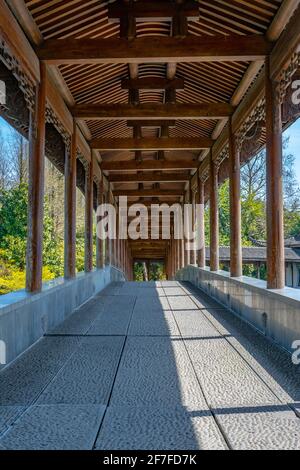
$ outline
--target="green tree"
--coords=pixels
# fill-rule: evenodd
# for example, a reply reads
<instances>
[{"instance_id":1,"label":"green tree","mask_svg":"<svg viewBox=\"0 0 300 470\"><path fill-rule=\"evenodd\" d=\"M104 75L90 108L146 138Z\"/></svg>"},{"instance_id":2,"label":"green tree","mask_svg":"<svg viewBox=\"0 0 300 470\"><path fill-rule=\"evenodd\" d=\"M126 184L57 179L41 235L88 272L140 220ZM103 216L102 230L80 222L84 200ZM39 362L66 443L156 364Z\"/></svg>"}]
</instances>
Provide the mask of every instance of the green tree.
<instances>
[{"instance_id":1,"label":"green tree","mask_svg":"<svg viewBox=\"0 0 300 470\"><path fill-rule=\"evenodd\" d=\"M27 233L27 207L28 189L26 184L22 183L10 189L4 189L0 191L0 248L2 249L2 253L7 253L4 257L9 262L21 269L25 269L25 257Z\"/></svg>"},{"instance_id":2,"label":"green tree","mask_svg":"<svg viewBox=\"0 0 300 470\"><path fill-rule=\"evenodd\" d=\"M229 246L230 242L230 211L229 188L229 183L227 179L220 187L219 190L219 241L220 245L225 246Z\"/></svg>"}]
</instances>

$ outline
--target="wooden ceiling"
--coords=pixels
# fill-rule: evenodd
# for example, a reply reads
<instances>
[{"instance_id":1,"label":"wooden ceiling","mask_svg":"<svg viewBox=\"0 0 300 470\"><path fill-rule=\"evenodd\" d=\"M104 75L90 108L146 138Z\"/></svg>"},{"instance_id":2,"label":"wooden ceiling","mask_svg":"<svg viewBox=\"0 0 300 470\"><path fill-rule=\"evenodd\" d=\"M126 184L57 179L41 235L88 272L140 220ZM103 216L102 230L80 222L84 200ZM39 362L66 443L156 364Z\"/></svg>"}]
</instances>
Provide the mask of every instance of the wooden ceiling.
<instances>
[{"instance_id":1,"label":"wooden ceiling","mask_svg":"<svg viewBox=\"0 0 300 470\"><path fill-rule=\"evenodd\" d=\"M229 107L237 106L259 73L262 61L251 62L245 58L241 60L220 61L216 59L202 62L190 60L178 62L172 73L172 66L159 60L140 63L134 72L125 62L66 63L51 65L64 96L75 113L82 113L86 137L99 149L105 173L111 180L112 189L118 195L123 192L132 196L132 201L140 200L151 201L151 197L159 197L161 201L176 200L181 201L189 177L197 168L205 155L206 143L217 138L226 123L226 113L222 115L215 110L219 103ZM74 39L116 39L120 37L120 23L108 16L109 5L121 3L96 0L25 0L25 5L35 26L35 46L50 40L63 40L62 45ZM217 38L222 41L233 34L242 37L252 35L265 36L283 2L279 0L197 0L197 18L193 15L187 24L188 37ZM134 111L128 108L130 92L124 85L124 80L138 78L147 80L173 78L184 80L184 88L179 87L176 92L176 104L179 110L177 115L170 114L168 119L176 121L167 130L160 126L132 127L127 119L148 119L149 114L141 114L140 108L153 108L152 119L161 117L160 110L166 102L166 92L161 89L139 89L139 102ZM136 38L146 38L148 44L156 37L165 38L172 36L172 20L156 17L139 20L136 25ZM183 106L190 105L206 105L212 114L188 117L183 111ZM109 120L96 118L86 112L86 106L92 103L105 113L111 113ZM161 136L176 144L171 151L168 147L153 148ZM137 0L142 4L169 4L171 0L152 2L148 0ZM114 114L108 105L123 105L121 114ZM149 149L137 145L137 139L151 142ZM106 148L111 139L116 140L112 150ZM243 82L247 83L239 95L240 86ZM180 139L187 144L181 148ZM126 139L124 146L119 139ZM105 139L105 144L98 141ZM12 0L6 3L17 3Z\"/></svg>"}]
</instances>

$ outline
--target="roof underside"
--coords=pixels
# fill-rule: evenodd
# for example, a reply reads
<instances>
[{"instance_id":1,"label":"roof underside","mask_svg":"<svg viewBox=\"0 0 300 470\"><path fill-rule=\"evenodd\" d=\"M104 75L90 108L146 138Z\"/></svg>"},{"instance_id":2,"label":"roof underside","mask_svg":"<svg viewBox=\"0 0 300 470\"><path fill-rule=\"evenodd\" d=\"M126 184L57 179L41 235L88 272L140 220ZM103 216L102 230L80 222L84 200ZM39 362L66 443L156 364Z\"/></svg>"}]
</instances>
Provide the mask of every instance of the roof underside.
<instances>
[{"instance_id":1,"label":"roof underside","mask_svg":"<svg viewBox=\"0 0 300 470\"><path fill-rule=\"evenodd\" d=\"M108 19L108 3L114 3L100 0L26 0L26 5L42 35L43 39L117 38L120 34L120 24ZM265 34L273 20L282 2L281 0L199 0L199 20L188 22L188 34L197 36ZM184 79L184 89L177 91L177 103L229 103L249 66L249 62L205 62L201 63L177 63L176 77ZM127 64L114 63L102 64L60 65L58 68L73 99L76 104L128 103L128 90L121 88L121 80L129 77L129 68ZM126 119L105 121L85 120L91 139L120 138L133 137L133 128L127 126ZM169 129L169 137L212 137L218 121L214 119L206 120L186 120L178 119L175 126ZM165 21L137 22L137 37L148 37L151 42L151 36L171 36L171 22ZM166 78L167 64L140 64L139 69L139 78L148 77L157 77ZM163 151L163 159L177 159L202 160L202 150ZM118 151L101 151L102 161L134 160L137 156L134 151ZM164 103L164 92L154 90L146 91L140 90L140 103ZM113 190L153 189L153 183L122 182L113 184ZM158 188L177 190L181 195L187 183L183 182L161 182ZM161 137L161 128L142 128L142 137ZM146 151L142 153L142 160L158 159L158 151ZM160 257L164 252L164 245L161 250L157 245L157 251L152 255ZM165 195L161 200L167 201L173 199ZM175 175L180 170L171 170Z\"/></svg>"}]
</instances>

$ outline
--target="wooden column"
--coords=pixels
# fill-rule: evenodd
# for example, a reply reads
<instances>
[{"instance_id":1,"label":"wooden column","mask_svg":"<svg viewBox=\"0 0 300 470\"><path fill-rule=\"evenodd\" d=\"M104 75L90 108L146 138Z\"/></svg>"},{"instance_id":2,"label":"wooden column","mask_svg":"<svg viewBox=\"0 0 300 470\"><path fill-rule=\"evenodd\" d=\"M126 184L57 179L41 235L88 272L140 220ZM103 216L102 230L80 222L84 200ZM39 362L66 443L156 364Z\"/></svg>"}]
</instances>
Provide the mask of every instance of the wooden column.
<instances>
[{"instance_id":1,"label":"wooden column","mask_svg":"<svg viewBox=\"0 0 300 470\"><path fill-rule=\"evenodd\" d=\"M122 240L123 248L123 264L124 270L126 273L126 274L128 278L127 267L127 251L126 240Z\"/></svg>"},{"instance_id":2,"label":"wooden column","mask_svg":"<svg viewBox=\"0 0 300 470\"><path fill-rule=\"evenodd\" d=\"M192 233L195 229L195 192L194 192L191 187L190 192L190 202L192 205L191 217L192 217L191 225ZM190 262L192 265L196 264L196 252L194 249L190 251ZM193 243L192 239L191 242Z\"/></svg>"},{"instance_id":3,"label":"wooden column","mask_svg":"<svg viewBox=\"0 0 300 470\"><path fill-rule=\"evenodd\" d=\"M103 269L105 264L104 255L104 243L102 238L97 236L96 239L96 263L97 269ZM104 200L103 187L103 178L101 175L101 181L98 182L97 187L97 207L103 204ZM99 222L100 218L97 218L97 223Z\"/></svg>"},{"instance_id":4,"label":"wooden column","mask_svg":"<svg viewBox=\"0 0 300 470\"><path fill-rule=\"evenodd\" d=\"M172 242L170 238L170 240L168 253L169 267L169 278L171 281L172 277Z\"/></svg>"},{"instance_id":5,"label":"wooden column","mask_svg":"<svg viewBox=\"0 0 300 470\"><path fill-rule=\"evenodd\" d=\"M109 257L109 264L112 266L114 266L114 239L110 238L107 238L108 243ZM109 204L113 204L113 203L110 190L110 185L108 190L107 197L107 201Z\"/></svg>"},{"instance_id":6,"label":"wooden column","mask_svg":"<svg viewBox=\"0 0 300 470\"><path fill-rule=\"evenodd\" d=\"M182 244L181 239L178 239L177 242L177 258L178 270L180 270L182 266L181 263L181 252Z\"/></svg>"},{"instance_id":7,"label":"wooden column","mask_svg":"<svg viewBox=\"0 0 300 470\"><path fill-rule=\"evenodd\" d=\"M64 274L66 279L70 279L76 277L76 171L77 149L77 128L75 120L73 122L73 130L70 149L66 149L65 162L65 235L64 258Z\"/></svg>"},{"instance_id":8,"label":"wooden column","mask_svg":"<svg viewBox=\"0 0 300 470\"><path fill-rule=\"evenodd\" d=\"M197 263L200 268L204 268L205 266L206 259L205 246L205 230L204 207L205 199L204 194L205 196L204 189L204 182L200 179L202 178L198 177L198 181L197 202L198 204L203 206L203 210L201 211L201 215L198 222L199 239L200 239L201 243L200 249L198 251Z\"/></svg>"},{"instance_id":9,"label":"wooden column","mask_svg":"<svg viewBox=\"0 0 300 470\"><path fill-rule=\"evenodd\" d=\"M185 266L185 242L183 238L181 241L180 239L180 245L181 249L180 247L181 255L181 268L184 268Z\"/></svg>"},{"instance_id":10,"label":"wooden column","mask_svg":"<svg viewBox=\"0 0 300 470\"><path fill-rule=\"evenodd\" d=\"M189 265L190 263L190 252L186 247L189 241L189 239L187 239L185 241L184 254L185 266ZM189 189L188 188L188 193L187 191L188 196L186 197L185 198L185 203L189 203ZM187 224L189 228L189 220L187 220ZM189 234L188 237L189 238Z\"/></svg>"},{"instance_id":11,"label":"wooden column","mask_svg":"<svg viewBox=\"0 0 300 470\"><path fill-rule=\"evenodd\" d=\"M284 239L283 210L282 164L282 128L281 105L276 89L276 83L270 77L270 63L268 58L265 64L265 86L266 108L266 170L267 192L266 208L267 210L267 287L270 289L280 289L284 287L285 283Z\"/></svg>"},{"instance_id":12,"label":"wooden column","mask_svg":"<svg viewBox=\"0 0 300 470\"><path fill-rule=\"evenodd\" d=\"M232 120L230 117L229 126L229 175L230 197L230 273L232 277L238 277L242 276L242 253L241 230L241 211L240 188L240 154L235 137L232 130Z\"/></svg>"},{"instance_id":13,"label":"wooden column","mask_svg":"<svg viewBox=\"0 0 300 470\"><path fill-rule=\"evenodd\" d=\"M170 243L170 278L172 281L173 277L173 243L171 238Z\"/></svg>"},{"instance_id":14,"label":"wooden column","mask_svg":"<svg viewBox=\"0 0 300 470\"><path fill-rule=\"evenodd\" d=\"M116 212L116 222L117 220L116 226L116 230L115 237L116 237L113 241L113 258L114 262L113 263L115 267L119 267L119 254L118 235L118 214L117 207L115 201L113 201Z\"/></svg>"},{"instance_id":15,"label":"wooden column","mask_svg":"<svg viewBox=\"0 0 300 470\"><path fill-rule=\"evenodd\" d=\"M212 158L212 152L210 158L210 271L217 271L219 268L219 223L218 200L218 170L217 166Z\"/></svg>"},{"instance_id":16,"label":"wooden column","mask_svg":"<svg viewBox=\"0 0 300 470\"><path fill-rule=\"evenodd\" d=\"M123 258L123 240L119 239L119 258L120 268L123 272L124 271Z\"/></svg>"},{"instance_id":17,"label":"wooden column","mask_svg":"<svg viewBox=\"0 0 300 470\"><path fill-rule=\"evenodd\" d=\"M85 187L85 272L90 272L93 268L93 159L91 154L91 162L86 166Z\"/></svg>"},{"instance_id":18,"label":"wooden column","mask_svg":"<svg viewBox=\"0 0 300 470\"><path fill-rule=\"evenodd\" d=\"M174 267L174 277L176 276L177 270L177 241L174 237L173 242L173 251Z\"/></svg>"},{"instance_id":19,"label":"wooden column","mask_svg":"<svg viewBox=\"0 0 300 470\"><path fill-rule=\"evenodd\" d=\"M116 237L114 241L114 263L116 267L120 268L120 252L118 228L119 221L118 212L118 208L116 204L115 203L116 217Z\"/></svg>"},{"instance_id":20,"label":"wooden column","mask_svg":"<svg viewBox=\"0 0 300 470\"><path fill-rule=\"evenodd\" d=\"M28 228L27 243L26 266L26 289L31 292L36 292L41 290L42 286L42 259L43 237L44 177L45 134L46 100L46 67L45 63L41 63L40 68L40 83L36 86L35 107L34 112L30 113L29 146L29 190L28 197Z\"/></svg>"},{"instance_id":21,"label":"wooden column","mask_svg":"<svg viewBox=\"0 0 300 470\"><path fill-rule=\"evenodd\" d=\"M106 238L105 241L105 265L107 266L111 264L111 242L110 238ZM109 197L109 192L106 192L105 197L105 203L107 204L110 202Z\"/></svg>"},{"instance_id":22,"label":"wooden column","mask_svg":"<svg viewBox=\"0 0 300 470\"><path fill-rule=\"evenodd\" d=\"M177 253L176 246L176 242L175 238L173 238L173 276L175 277L177 271L177 267L176 258L177 254L175 253ZM174 237L174 233L173 236Z\"/></svg>"},{"instance_id":23,"label":"wooden column","mask_svg":"<svg viewBox=\"0 0 300 470\"><path fill-rule=\"evenodd\" d=\"M180 238L178 241L178 269L181 270L182 268L182 241Z\"/></svg>"}]
</instances>

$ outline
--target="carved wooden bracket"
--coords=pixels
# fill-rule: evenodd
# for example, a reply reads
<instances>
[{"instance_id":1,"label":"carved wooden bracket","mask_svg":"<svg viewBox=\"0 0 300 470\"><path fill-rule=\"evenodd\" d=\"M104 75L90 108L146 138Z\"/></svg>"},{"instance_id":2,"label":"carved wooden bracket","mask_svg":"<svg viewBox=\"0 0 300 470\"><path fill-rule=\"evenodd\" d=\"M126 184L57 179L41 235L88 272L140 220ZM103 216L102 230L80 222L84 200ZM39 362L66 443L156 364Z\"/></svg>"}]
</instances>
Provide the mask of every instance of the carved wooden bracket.
<instances>
[{"instance_id":1,"label":"carved wooden bracket","mask_svg":"<svg viewBox=\"0 0 300 470\"><path fill-rule=\"evenodd\" d=\"M9 47L4 38L0 34L0 59L4 64L12 73L17 80L20 88L22 90L28 108L31 112L34 108L35 98L35 85L22 69L21 65L11 52Z\"/></svg>"}]
</instances>

